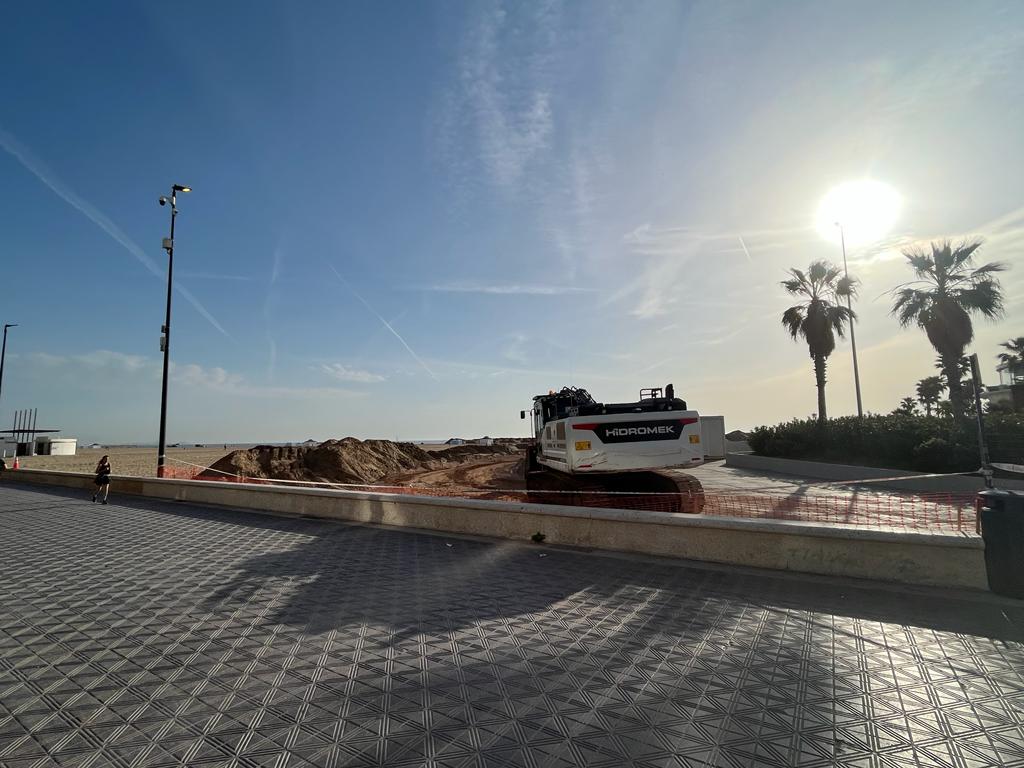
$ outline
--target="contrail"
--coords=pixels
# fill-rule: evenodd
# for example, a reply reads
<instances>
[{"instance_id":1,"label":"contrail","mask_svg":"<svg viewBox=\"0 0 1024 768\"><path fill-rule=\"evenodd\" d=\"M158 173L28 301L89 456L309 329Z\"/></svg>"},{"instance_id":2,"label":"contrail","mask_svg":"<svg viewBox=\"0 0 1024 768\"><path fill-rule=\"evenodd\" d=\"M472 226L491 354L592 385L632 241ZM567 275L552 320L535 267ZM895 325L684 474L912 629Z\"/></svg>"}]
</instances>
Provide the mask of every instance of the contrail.
<instances>
[{"instance_id":1,"label":"contrail","mask_svg":"<svg viewBox=\"0 0 1024 768\"><path fill-rule=\"evenodd\" d=\"M167 275L146 253L105 215L66 186L52 175L45 166L11 135L0 128L0 146L16 159L29 171L63 200L85 216L137 258L150 272L163 280ZM212 325L222 334L229 339L234 340L192 293L179 284L175 284L178 292Z\"/></svg>"},{"instance_id":2,"label":"contrail","mask_svg":"<svg viewBox=\"0 0 1024 768\"><path fill-rule=\"evenodd\" d=\"M743 239L741 235L737 235L741 246L749 262L753 264L753 261Z\"/></svg>"},{"instance_id":3,"label":"contrail","mask_svg":"<svg viewBox=\"0 0 1024 768\"><path fill-rule=\"evenodd\" d=\"M440 380L429 367L408 344L404 339L380 314L375 311L363 297L354 290L331 263L324 261L338 279L346 288L349 292L359 300L370 313L374 315L391 334L395 336L398 340L418 363L436 382Z\"/></svg>"}]
</instances>

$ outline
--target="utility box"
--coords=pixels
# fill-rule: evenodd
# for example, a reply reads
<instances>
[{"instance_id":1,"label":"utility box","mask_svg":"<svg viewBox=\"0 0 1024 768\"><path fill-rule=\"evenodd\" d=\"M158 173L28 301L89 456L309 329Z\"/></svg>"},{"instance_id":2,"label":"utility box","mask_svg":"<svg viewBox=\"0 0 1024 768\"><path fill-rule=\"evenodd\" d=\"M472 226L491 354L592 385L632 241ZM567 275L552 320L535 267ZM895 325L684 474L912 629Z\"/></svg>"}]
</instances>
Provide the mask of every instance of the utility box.
<instances>
[{"instance_id":1,"label":"utility box","mask_svg":"<svg viewBox=\"0 0 1024 768\"><path fill-rule=\"evenodd\" d=\"M703 445L705 459L724 459L726 454L724 416L705 416L701 415L700 420L701 441Z\"/></svg>"},{"instance_id":2,"label":"utility box","mask_svg":"<svg viewBox=\"0 0 1024 768\"><path fill-rule=\"evenodd\" d=\"M1015 491L987 490L980 493L979 525L985 546L985 560L990 590L997 594L1024 599L1024 492Z\"/></svg>"}]
</instances>

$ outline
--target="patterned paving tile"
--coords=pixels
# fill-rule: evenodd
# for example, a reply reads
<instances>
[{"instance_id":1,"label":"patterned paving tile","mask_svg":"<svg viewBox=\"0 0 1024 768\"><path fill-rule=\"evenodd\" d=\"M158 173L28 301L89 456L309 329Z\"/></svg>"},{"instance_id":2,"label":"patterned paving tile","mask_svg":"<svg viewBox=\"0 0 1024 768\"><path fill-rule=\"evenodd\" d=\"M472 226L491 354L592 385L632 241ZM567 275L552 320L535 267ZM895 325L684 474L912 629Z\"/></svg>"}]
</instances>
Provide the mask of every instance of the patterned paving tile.
<instances>
[{"instance_id":1,"label":"patterned paving tile","mask_svg":"<svg viewBox=\"0 0 1024 768\"><path fill-rule=\"evenodd\" d=\"M0 768L190 766L407 766L646 767L729 766L1024 766L1024 606L1013 601L893 589L444 537L137 500L100 507L70 493L3 485L0 499Z\"/></svg>"}]
</instances>

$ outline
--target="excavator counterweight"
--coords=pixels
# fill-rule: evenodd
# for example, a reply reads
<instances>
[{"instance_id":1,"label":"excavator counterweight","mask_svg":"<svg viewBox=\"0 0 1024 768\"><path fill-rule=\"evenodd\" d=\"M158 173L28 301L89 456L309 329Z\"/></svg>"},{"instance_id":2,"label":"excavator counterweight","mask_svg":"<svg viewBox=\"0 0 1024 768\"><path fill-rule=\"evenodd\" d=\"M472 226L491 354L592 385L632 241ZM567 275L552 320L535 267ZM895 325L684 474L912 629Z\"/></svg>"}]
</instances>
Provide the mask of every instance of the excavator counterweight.
<instances>
[{"instance_id":1,"label":"excavator counterweight","mask_svg":"<svg viewBox=\"0 0 1024 768\"><path fill-rule=\"evenodd\" d=\"M628 403L597 403L585 389L568 388L535 397L532 410L534 443L525 462L526 482L530 500L540 503L650 510L677 513L700 513L704 506L704 491L696 478L679 470L700 465L704 460L699 414L674 395L673 385L642 390L640 400Z\"/></svg>"}]
</instances>

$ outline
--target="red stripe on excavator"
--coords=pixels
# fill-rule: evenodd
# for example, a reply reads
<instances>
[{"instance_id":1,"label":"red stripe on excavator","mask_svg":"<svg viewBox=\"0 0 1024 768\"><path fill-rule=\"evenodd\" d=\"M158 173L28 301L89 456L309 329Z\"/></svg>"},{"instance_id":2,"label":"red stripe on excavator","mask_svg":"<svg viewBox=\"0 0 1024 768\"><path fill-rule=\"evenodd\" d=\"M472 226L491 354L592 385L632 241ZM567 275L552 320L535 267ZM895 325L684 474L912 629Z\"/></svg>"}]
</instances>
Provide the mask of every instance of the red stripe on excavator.
<instances>
[{"instance_id":1,"label":"red stripe on excavator","mask_svg":"<svg viewBox=\"0 0 1024 768\"><path fill-rule=\"evenodd\" d=\"M603 424L595 423L580 423L572 425L572 428L576 430L587 431L592 431ZM687 417L677 420L684 426L697 423L699 422L699 417ZM606 422L605 424L609 425L630 422Z\"/></svg>"}]
</instances>

